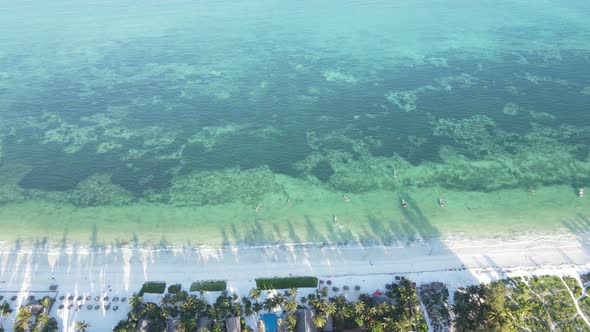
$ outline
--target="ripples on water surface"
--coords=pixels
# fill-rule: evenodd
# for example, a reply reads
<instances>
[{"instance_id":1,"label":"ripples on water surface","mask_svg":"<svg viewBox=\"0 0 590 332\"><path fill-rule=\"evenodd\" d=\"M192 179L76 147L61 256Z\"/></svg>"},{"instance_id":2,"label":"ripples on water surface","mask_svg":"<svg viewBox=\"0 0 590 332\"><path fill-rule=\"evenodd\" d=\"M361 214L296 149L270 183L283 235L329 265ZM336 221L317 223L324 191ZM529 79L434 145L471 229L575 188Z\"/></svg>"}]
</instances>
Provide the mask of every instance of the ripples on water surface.
<instances>
[{"instance_id":1,"label":"ripples on water surface","mask_svg":"<svg viewBox=\"0 0 590 332\"><path fill-rule=\"evenodd\" d=\"M0 8L0 173L0 222L22 237L51 223L57 235L76 238L89 232L114 234L105 238L129 239L132 231L138 238L184 241L193 229L225 242L260 242L317 240L344 241L352 239L388 241L407 236L435 236L454 226L479 222L484 226L511 215L500 227L536 221L526 210L543 212L546 224L587 221L588 209L575 195L578 187L590 184L590 4L585 1L222 1L56 1L49 4L43 1L13 1ZM436 201L444 195L448 208L442 213ZM410 200L410 210L399 209L400 198ZM527 195L529 185L539 190L535 197Z\"/></svg>"}]
</instances>

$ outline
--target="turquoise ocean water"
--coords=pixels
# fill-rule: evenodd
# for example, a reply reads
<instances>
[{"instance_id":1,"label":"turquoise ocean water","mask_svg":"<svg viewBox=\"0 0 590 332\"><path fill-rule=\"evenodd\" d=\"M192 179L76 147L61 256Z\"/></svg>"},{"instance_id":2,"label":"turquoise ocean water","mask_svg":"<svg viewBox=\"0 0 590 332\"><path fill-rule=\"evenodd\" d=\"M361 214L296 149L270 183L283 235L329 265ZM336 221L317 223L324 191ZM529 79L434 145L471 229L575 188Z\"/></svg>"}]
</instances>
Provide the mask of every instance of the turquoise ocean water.
<instances>
[{"instance_id":1,"label":"turquoise ocean water","mask_svg":"<svg viewBox=\"0 0 590 332\"><path fill-rule=\"evenodd\" d=\"M90 233L112 239L146 238L183 242L193 233L195 242L263 242L316 240L389 240L403 236L437 236L449 231L466 231L481 219L483 229L521 224L566 225L588 221L588 205L577 197L579 189L590 183L590 3L586 1L468 1L458 0L384 1L180 1L31 1L7 1L0 9L0 222L8 234L0 240L43 236L47 224L56 237L86 238ZM410 202L410 210L400 208L401 198ZM443 213L438 205L439 197L448 202ZM339 234L331 239L316 234Z\"/></svg>"}]
</instances>

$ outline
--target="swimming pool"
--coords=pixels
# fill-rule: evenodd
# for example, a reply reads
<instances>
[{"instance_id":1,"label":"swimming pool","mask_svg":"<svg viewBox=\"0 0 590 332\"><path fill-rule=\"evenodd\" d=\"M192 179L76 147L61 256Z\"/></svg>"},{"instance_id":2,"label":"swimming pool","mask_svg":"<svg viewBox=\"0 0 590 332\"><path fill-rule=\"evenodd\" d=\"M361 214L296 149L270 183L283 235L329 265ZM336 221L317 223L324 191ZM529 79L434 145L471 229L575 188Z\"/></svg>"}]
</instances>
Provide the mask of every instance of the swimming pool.
<instances>
[{"instance_id":1,"label":"swimming pool","mask_svg":"<svg viewBox=\"0 0 590 332\"><path fill-rule=\"evenodd\" d=\"M263 320L265 325L265 332L277 332L277 321L278 319L283 317L284 316L280 313L268 313L261 315L261 320Z\"/></svg>"}]
</instances>

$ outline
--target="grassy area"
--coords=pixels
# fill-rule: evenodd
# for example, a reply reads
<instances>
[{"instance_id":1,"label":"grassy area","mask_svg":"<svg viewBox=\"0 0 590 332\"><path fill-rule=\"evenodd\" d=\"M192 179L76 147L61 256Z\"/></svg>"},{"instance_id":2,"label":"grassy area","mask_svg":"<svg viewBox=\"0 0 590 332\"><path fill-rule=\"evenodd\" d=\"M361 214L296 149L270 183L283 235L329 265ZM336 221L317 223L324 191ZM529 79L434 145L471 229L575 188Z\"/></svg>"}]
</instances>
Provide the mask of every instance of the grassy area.
<instances>
[{"instance_id":1,"label":"grassy area","mask_svg":"<svg viewBox=\"0 0 590 332\"><path fill-rule=\"evenodd\" d=\"M145 282L142 287L139 293L140 297L141 296L145 293L149 293L162 294L165 292L166 288L166 282Z\"/></svg>"},{"instance_id":2,"label":"grassy area","mask_svg":"<svg viewBox=\"0 0 590 332\"><path fill-rule=\"evenodd\" d=\"M317 287L318 283L318 278L314 277L305 276L303 277L298 277L276 278L260 278L256 279L256 284L257 288L266 290L267 289L283 289L300 288L304 287L313 288Z\"/></svg>"},{"instance_id":3,"label":"grassy area","mask_svg":"<svg viewBox=\"0 0 590 332\"><path fill-rule=\"evenodd\" d=\"M226 289L226 281L218 280L220 281L207 281L193 282L190 287L190 291L192 292L201 291L225 291Z\"/></svg>"},{"instance_id":4,"label":"grassy area","mask_svg":"<svg viewBox=\"0 0 590 332\"><path fill-rule=\"evenodd\" d=\"M173 284L168 287L168 293L173 294L175 294L181 291L181 284Z\"/></svg>"}]
</instances>

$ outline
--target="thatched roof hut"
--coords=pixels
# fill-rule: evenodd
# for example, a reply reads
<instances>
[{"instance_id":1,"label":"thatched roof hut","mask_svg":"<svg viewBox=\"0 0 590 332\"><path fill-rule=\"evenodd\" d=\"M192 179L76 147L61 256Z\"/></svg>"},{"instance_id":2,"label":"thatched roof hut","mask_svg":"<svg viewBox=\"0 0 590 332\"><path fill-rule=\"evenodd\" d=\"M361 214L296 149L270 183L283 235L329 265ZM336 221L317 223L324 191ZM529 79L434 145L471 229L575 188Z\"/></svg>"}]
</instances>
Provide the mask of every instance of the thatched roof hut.
<instances>
[{"instance_id":1,"label":"thatched roof hut","mask_svg":"<svg viewBox=\"0 0 590 332\"><path fill-rule=\"evenodd\" d=\"M309 309L298 309L296 312L296 326L295 328L296 332L317 332L317 327L313 323L313 319L315 315L315 312Z\"/></svg>"},{"instance_id":2,"label":"thatched roof hut","mask_svg":"<svg viewBox=\"0 0 590 332\"><path fill-rule=\"evenodd\" d=\"M208 317L205 316L198 319L197 324L196 331L208 330L211 328L212 324L212 322L209 317Z\"/></svg>"},{"instance_id":3,"label":"thatched roof hut","mask_svg":"<svg viewBox=\"0 0 590 332\"><path fill-rule=\"evenodd\" d=\"M166 321L166 332L177 332L181 330L181 320L179 319L170 319Z\"/></svg>"},{"instance_id":4,"label":"thatched roof hut","mask_svg":"<svg viewBox=\"0 0 590 332\"><path fill-rule=\"evenodd\" d=\"M231 317L233 318L227 318L225 321L226 332L241 332L241 326L240 317Z\"/></svg>"},{"instance_id":5,"label":"thatched roof hut","mask_svg":"<svg viewBox=\"0 0 590 332\"><path fill-rule=\"evenodd\" d=\"M372 306L376 306L382 303L386 303L391 305L394 304L394 300L384 295L373 295L371 298L371 304Z\"/></svg>"},{"instance_id":6,"label":"thatched roof hut","mask_svg":"<svg viewBox=\"0 0 590 332\"><path fill-rule=\"evenodd\" d=\"M25 307L35 316L39 315L39 314L44 312L44 308L39 302L35 300L28 303Z\"/></svg>"},{"instance_id":7,"label":"thatched roof hut","mask_svg":"<svg viewBox=\"0 0 590 332\"><path fill-rule=\"evenodd\" d=\"M333 317L331 316L327 316L326 323L324 327L322 329L323 332L332 332L334 331L333 326Z\"/></svg>"},{"instance_id":8,"label":"thatched roof hut","mask_svg":"<svg viewBox=\"0 0 590 332\"><path fill-rule=\"evenodd\" d=\"M151 320L144 319L140 319L142 320L139 320L137 325L135 329L141 332L146 332L150 330L150 326L152 322Z\"/></svg>"},{"instance_id":9,"label":"thatched roof hut","mask_svg":"<svg viewBox=\"0 0 590 332\"><path fill-rule=\"evenodd\" d=\"M279 318L278 320L277 318L277 332L287 332L287 323L283 318Z\"/></svg>"}]
</instances>

